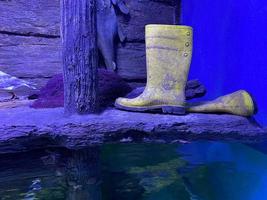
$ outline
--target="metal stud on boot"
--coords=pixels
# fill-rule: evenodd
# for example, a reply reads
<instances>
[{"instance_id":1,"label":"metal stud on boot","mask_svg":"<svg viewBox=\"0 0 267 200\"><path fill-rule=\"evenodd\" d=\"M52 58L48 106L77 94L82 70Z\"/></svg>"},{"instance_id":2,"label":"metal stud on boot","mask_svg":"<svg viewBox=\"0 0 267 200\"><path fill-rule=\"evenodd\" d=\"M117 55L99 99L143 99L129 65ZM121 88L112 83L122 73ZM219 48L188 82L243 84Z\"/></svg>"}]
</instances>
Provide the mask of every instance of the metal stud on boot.
<instances>
[{"instance_id":1,"label":"metal stud on boot","mask_svg":"<svg viewBox=\"0 0 267 200\"><path fill-rule=\"evenodd\" d=\"M120 109L131 111L148 112L153 112L153 111L166 113L179 114L185 114L185 86L187 81L189 69L191 61L192 51L192 28L187 26L167 25L146 25L146 48L147 70L147 83L144 92L139 96L133 99L123 98L118 98L115 103L115 106Z\"/></svg>"},{"instance_id":2,"label":"metal stud on boot","mask_svg":"<svg viewBox=\"0 0 267 200\"><path fill-rule=\"evenodd\" d=\"M187 110L188 112L203 113L226 113L243 116L248 117L254 115L257 111L256 104L255 102L249 93L243 90L239 90L239 91L220 97L212 101L211 101L188 105Z\"/></svg>"}]
</instances>

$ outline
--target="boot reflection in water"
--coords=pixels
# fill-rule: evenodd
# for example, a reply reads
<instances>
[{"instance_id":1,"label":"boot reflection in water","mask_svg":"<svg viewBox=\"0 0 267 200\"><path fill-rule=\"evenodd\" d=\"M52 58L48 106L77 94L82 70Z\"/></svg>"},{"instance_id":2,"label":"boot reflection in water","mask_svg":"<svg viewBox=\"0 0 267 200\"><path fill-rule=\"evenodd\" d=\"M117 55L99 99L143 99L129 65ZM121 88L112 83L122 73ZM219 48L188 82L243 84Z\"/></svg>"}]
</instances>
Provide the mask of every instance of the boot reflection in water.
<instances>
[{"instance_id":1,"label":"boot reflection in water","mask_svg":"<svg viewBox=\"0 0 267 200\"><path fill-rule=\"evenodd\" d=\"M144 112L147 111L159 111L165 113L181 114L181 115L185 114L185 88L188 76L192 53L192 28L187 26L167 25L146 25L146 48L147 70L147 84L143 93L139 96L133 99L123 98L118 98L115 103L116 107L123 110Z\"/></svg>"},{"instance_id":2,"label":"boot reflection in water","mask_svg":"<svg viewBox=\"0 0 267 200\"><path fill-rule=\"evenodd\" d=\"M243 90L239 90L239 91L220 97L212 101L198 103L196 104L188 104L187 108L187 112L206 113L226 113L243 116L248 117L253 115L257 113L257 107L255 102L249 93Z\"/></svg>"}]
</instances>

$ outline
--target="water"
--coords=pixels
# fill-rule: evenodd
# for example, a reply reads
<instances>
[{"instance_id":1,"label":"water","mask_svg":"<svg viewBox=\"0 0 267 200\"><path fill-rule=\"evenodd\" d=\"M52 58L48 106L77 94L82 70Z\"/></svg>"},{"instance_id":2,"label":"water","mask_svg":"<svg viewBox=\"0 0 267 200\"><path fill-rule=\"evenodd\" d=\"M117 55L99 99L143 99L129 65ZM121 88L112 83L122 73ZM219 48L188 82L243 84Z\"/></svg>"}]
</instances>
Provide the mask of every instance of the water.
<instances>
[{"instance_id":1,"label":"water","mask_svg":"<svg viewBox=\"0 0 267 200\"><path fill-rule=\"evenodd\" d=\"M267 199L267 160L265 144L248 145L236 143L213 142L202 141L185 144L173 145L134 144L112 145L106 145L100 148L78 150L74 151L63 149L49 149L18 154L0 155L0 200L33 200L37 199L48 200L61 200L65 199L78 200L97 199L112 200L209 200L262 200Z\"/></svg>"}]
</instances>

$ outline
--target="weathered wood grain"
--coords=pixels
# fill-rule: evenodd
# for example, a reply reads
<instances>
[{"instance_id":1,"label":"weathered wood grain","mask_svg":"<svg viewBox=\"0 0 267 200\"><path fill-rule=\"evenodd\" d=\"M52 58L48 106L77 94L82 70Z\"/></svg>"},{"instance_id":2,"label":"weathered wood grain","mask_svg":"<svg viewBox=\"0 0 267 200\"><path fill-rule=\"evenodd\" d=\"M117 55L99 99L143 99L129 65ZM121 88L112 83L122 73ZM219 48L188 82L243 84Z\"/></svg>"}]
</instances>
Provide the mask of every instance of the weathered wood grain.
<instances>
[{"instance_id":1,"label":"weathered wood grain","mask_svg":"<svg viewBox=\"0 0 267 200\"><path fill-rule=\"evenodd\" d=\"M30 79L34 82L38 83L38 87L43 85L47 79L55 74L62 72L61 51L61 42L59 37L60 17L60 0L20 0L12 1L2 0L0 3L0 70L22 78ZM117 53L118 73L124 78L132 82L143 82L146 77L145 52L144 41L144 31L145 25L150 23L173 24L176 19L178 1L170 0L143 0L139 1L133 0L126 0L126 3L130 10L130 16L125 16L118 12L119 17L119 21L127 36L126 44L118 45Z\"/></svg>"},{"instance_id":2,"label":"weathered wood grain","mask_svg":"<svg viewBox=\"0 0 267 200\"><path fill-rule=\"evenodd\" d=\"M24 35L31 35L47 37L59 37L60 33L59 29L60 25L60 0L18 0L16 1L0 1L0 32ZM144 26L147 24L152 23L173 24L175 20L175 9L176 7L174 1L170 0L163 1L149 0L136 1L134 0L126 0L126 3L130 10L130 16L124 16L119 13L120 18L120 22L128 36L128 41L144 39Z\"/></svg>"},{"instance_id":3,"label":"weathered wood grain","mask_svg":"<svg viewBox=\"0 0 267 200\"><path fill-rule=\"evenodd\" d=\"M141 43L126 43L124 46L120 45L117 50L117 54L118 74L121 76L126 79L133 80L145 79L146 77L146 66L145 62L146 62L145 48L145 44Z\"/></svg>"},{"instance_id":4,"label":"weathered wood grain","mask_svg":"<svg viewBox=\"0 0 267 200\"><path fill-rule=\"evenodd\" d=\"M55 39L49 38L29 37L23 36L16 36L4 34L0 34L0 70L8 73L17 77L34 79L47 78L51 77L55 74L62 72L61 55L61 42L59 38ZM146 77L145 58L145 45L142 43L127 43L124 45L119 45L117 53L118 67L118 72L124 79L143 79Z\"/></svg>"},{"instance_id":5,"label":"weathered wood grain","mask_svg":"<svg viewBox=\"0 0 267 200\"><path fill-rule=\"evenodd\" d=\"M45 77L50 77L57 73L61 73L61 58L60 56L61 52L60 47L61 49L60 39L37 37L19 36L4 34L0 34L0 70L15 76L20 77L38 78Z\"/></svg>"},{"instance_id":6,"label":"weathered wood grain","mask_svg":"<svg viewBox=\"0 0 267 200\"><path fill-rule=\"evenodd\" d=\"M32 35L57 36L59 36L60 14L60 0L11 0L13 1L5 0L0 1L0 33L1 31L19 34Z\"/></svg>"},{"instance_id":7,"label":"weathered wood grain","mask_svg":"<svg viewBox=\"0 0 267 200\"><path fill-rule=\"evenodd\" d=\"M97 30L96 11L96 0L82 0L78 1L68 0L61 0L61 14L62 46L62 57L64 84L64 110L66 114L86 114L95 112L98 107L98 75L97 71L98 65Z\"/></svg>"},{"instance_id":8,"label":"weathered wood grain","mask_svg":"<svg viewBox=\"0 0 267 200\"><path fill-rule=\"evenodd\" d=\"M165 3L153 2L155 1L147 0L138 1L132 0L126 0L126 4L130 9L130 15L129 17L121 15L119 15L119 21L125 32L127 37L127 41L133 42L136 41L141 42L139 41L144 42L145 38L145 25L150 24L174 24L176 19L175 18L175 6L172 6Z\"/></svg>"}]
</instances>

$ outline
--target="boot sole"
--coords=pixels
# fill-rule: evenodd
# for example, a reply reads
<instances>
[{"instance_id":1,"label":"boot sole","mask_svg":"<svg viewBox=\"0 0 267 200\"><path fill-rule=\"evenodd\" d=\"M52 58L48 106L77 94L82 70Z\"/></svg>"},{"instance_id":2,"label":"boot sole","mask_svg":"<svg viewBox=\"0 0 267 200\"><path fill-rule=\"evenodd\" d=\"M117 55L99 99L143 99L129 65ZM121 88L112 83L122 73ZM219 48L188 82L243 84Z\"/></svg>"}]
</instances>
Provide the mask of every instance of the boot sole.
<instances>
[{"instance_id":1,"label":"boot sole","mask_svg":"<svg viewBox=\"0 0 267 200\"><path fill-rule=\"evenodd\" d=\"M157 106L139 107L128 107L120 105L116 103L115 102L115 107L121 110L131 111L136 112L142 112L159 113L171 114L178 115L184 115L186 114L186 110L185 107L181 106Z\"/></svg>"}]
</instances>

